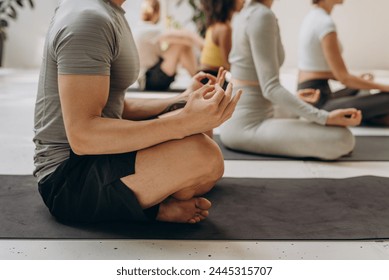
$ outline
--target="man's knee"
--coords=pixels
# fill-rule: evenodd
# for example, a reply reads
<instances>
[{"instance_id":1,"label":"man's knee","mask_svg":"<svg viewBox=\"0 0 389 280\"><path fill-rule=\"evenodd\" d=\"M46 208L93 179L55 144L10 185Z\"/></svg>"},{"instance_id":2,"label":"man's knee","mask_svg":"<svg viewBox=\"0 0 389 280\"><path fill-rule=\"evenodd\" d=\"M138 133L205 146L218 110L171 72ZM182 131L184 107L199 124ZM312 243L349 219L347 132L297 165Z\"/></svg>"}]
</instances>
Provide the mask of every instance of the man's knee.
<instances>
[{"instance_id":1,"label":"man's knee","mask_svg":"<svg viewBox=\"0 0 389 280\"><path fill-rule=\"evenodd\" d=\"M176 199L185 200L189 199L195 196L200 196L210 191L218 180L223 176L224 170L224 161L220 150L216 143L206 135L200 134L198 135L191 136L186 139L187 149L189 149L186 154L191 159L193 172L192 173L194 181L191 181L190 186L187 187L177 192L173 195Z\"/></svg>"},{"instance_id":2,"label":"man's knee","mask_svg":"<svg viewBox=\"0 0 389 280\"><path fill-rule=\"evenodd\" d=\"M197 160L196 164L198 168L196 169L202 174L198 174L204 178L207 178L207 181L216 181L220 179L223 175L224 171L224 160L220 149L216 143L212 139L207 136L203 134L199 134L190 137L193 142L193 151Z\"/></svg>"}]
</instances>

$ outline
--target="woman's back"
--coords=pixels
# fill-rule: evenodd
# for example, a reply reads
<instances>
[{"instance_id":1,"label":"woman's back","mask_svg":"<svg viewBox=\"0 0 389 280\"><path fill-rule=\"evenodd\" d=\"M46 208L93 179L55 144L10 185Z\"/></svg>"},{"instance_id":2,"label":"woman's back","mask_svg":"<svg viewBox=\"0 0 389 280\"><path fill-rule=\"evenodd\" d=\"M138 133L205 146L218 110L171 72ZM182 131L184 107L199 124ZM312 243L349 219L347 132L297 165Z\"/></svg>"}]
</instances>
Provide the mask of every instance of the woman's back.
<instances>
[{"instance_id":1,"label":"woman's back","mask_svg":"<svg viewBox=\"0 0 389 280\"><path fill-rule=\"evenodd\" d=\"M231 73L234 79L248 80L253 81L260 81L261 73L258 72L263 69L262 75L269 69L272 70L277 69L278 76L278 69L282 64L284 60L284 52L275 15L271 10L264 5L253 1L249 6L242 10L240 14L235 17L233 29L232 46L229 58L231 65ZM263 58L271 56L273 58L271 61Z\"/></svg>"},{"instance_id":2,"label":"woman's back","mask_svg":"<svg viewBox=\"0 0 389 280\"><path fill-rule=\"evenodd\" d=\"M332 32L336 32L336 27L330 15L325 12L321 7L314 7L307 15L304 19L300 29L298 54L299 58L298 64L298 68L303 71L320 72L329 72L331 71L322 48L322 39L328 34Z\"/></svg>"},{"instance_id":3,"label":"woman's back","mask_svg":"<svg viewBox=\"0 0 389 280\"><path fill-rule=\"evenodd\" d=\"M219 67L223 66L224 68L228 69L230 65L226 65L226 62L223 56L221 47L217 43L217 36L221 29L230 28L229 23L226 27L227 23L219 23L211 26L207 29L205 38L204 45L201 55L200 61L203 67L204 68L208 68L213 69L217 71Z\"/></svg>"},{"instance_id":4,"label":"woman's back","mask_svg":"<svg viewBox=\"0 0 389 280\"><path fill-rule=\"evenodd\" d=\"M228 59L229 54L231 50L232 40L231 35L232 37L231 21L234 14L242 9L244 4L244 0L202 0L201 3L205 14L207 29L204 47L203 48L201 58L201 69L207 73L216 74L220 66L224 68L224 69L229 70L230 66Z\"/></svg>"}]
</instances>

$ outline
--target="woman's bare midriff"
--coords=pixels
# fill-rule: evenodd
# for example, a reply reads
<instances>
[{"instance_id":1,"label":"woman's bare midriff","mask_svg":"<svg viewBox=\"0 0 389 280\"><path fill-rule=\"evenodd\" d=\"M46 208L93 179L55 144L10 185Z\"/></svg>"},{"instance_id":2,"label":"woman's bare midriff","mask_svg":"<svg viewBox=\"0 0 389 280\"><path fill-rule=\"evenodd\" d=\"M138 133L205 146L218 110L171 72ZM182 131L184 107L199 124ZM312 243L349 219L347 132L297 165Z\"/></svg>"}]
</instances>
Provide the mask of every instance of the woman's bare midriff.
<instances>
[{"instance_id":1,"label":"woman's bare midriff","mask_svg":"<svg viewBox=\"0 0 389 280\"><path fill-rule=\"evenodd\" d=\"M242 80L234 78L232 78L231 81L234 86L259 86L259 82L258 81Z\"/></svg>"}]
</instances>

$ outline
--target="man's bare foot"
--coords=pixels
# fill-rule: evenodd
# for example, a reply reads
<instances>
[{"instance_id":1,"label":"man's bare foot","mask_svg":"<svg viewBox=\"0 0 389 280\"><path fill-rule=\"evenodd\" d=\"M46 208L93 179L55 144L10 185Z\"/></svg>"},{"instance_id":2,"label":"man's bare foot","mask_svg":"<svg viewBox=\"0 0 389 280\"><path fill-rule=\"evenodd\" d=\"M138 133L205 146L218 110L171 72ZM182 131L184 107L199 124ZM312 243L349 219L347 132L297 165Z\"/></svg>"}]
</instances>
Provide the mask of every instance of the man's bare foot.
<instances>
[{"instance_id":1,"label":"man's bare foot","mask_svg":"<svg viewBox=\"0 0 389 280\"><path fill-rule=\"evenodd\" d=\"M169 222L184 223L196 223L201 221L205 219L209 214L209 210L211 206L211 202L205 198L199 197L193 198L189 200L178 200L174 198L170 197L161 203L160 205L158 214L156 218L159 221Z\"/></svg>"}]
</instances>

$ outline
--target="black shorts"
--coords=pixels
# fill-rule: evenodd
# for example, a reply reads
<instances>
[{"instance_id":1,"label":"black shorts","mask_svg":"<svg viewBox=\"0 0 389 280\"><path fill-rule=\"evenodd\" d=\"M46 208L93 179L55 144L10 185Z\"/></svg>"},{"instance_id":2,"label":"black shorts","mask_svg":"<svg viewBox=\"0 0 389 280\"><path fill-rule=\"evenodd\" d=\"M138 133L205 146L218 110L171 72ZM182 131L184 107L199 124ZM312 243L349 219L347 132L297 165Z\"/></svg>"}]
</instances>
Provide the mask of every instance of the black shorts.
<instances>
[{"instance_id":1,"label":"black shorts","mask_svg":"<svg viewBox=\"0 0 389 280\"><path fill-rule=\"evenodd\" d=\"M157 206L144 210L141 207L135 195L120 179L129 175L135 173L135 168L136 152L108 155L94 155L78 156L71 151L69 159L65 161L51 174L47 176L38 183L40 193L51 214L61 221L66 222L93 222L116 221L146 221L155 219L157 212Z\"/></svg>"},{"instance_id":2,"label":"black shorts","mask_svg":"<svg viewBox=\"0 0 389 280\"><path fill-rule=\"evenodd\" d=\"M161 57L159 60L154 66L147 70L145 74L146 77L145 90L154 91L164 91L168 90L171 84L175 79L175 75L171 76L169 76L164 72L162 71L161 66L163 60Z\"/></svg>"}]
</instances>

